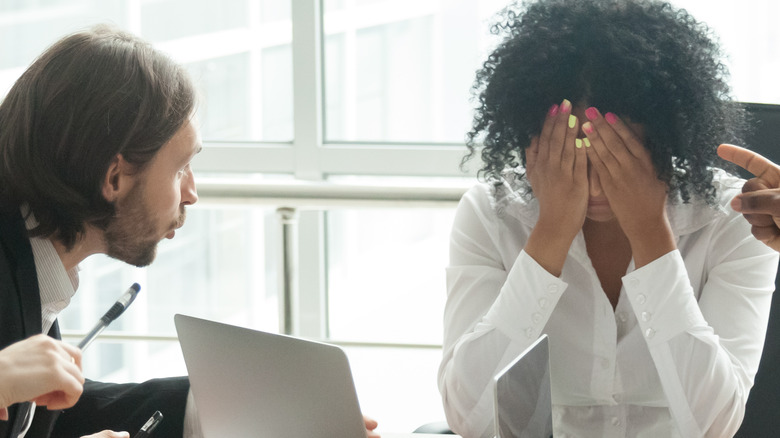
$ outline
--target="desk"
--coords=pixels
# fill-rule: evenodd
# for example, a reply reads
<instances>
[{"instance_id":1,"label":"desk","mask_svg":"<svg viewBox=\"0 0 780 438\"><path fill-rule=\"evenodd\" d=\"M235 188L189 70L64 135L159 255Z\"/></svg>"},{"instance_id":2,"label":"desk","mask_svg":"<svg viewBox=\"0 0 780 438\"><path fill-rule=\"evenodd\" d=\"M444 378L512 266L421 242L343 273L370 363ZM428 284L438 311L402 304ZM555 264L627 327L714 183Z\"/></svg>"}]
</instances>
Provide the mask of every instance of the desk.
<instances>
[{"instance_id":1,"label":"desk","mask_svg":"<svg viewBox=\"0 0 780 438\"><path fill-rule=\"evenodd\" d=\"M451 435L429 434L405 433L388 433L380 432L381 438L461 438L457 435Z\"/></svg>"}]
</instances>

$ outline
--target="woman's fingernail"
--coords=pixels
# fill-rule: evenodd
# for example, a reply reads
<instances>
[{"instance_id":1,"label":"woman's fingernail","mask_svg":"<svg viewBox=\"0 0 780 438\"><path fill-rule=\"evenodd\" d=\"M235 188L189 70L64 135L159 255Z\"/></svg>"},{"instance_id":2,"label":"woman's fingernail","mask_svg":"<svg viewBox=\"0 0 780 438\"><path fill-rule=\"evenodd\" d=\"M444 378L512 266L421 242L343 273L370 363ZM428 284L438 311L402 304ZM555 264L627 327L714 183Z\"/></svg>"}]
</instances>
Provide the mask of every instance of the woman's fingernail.
<instances>
[{"instance_id":1,"label":"woman's fingernail","mask_svg":"<svg viewBox=\"0 0 780 438\"><path fill-rule=\"evenodd\" d=\"M591 147L591 143L589 139L586 136L583 140L585 147Z\"/></svg>"},{"instance_id":2,"label":"woman's fingernail","mask_svg":"<svg viewBox=\"0 0 780 438\"><path fill-rule=\"evenodd\" d=\"M583 147L583 143L582 139L578 138L576 139L575 140L575 147L579 149Z\"/></svg>"},{"instance_id":3,"label":"woman's fingernail","mask_svg":"<svg viewBox=\"0 0 780 438\"><path fill-rule=\"evenodd\" d=\"M582 129L585 134L591 134L593 131L593 127L591 123L589 122L587 122L582 125Z\"/></svg>"},{"instance_id":4,"label":"woman's fingernail","mask_svg":"<svg viewBox=\"0 0 780 438\"><path fill-rule=\"evenodd\" d=\"M568 123L568 127L570 128L574 128L574 125L575 127L577 121L577 117L573 115L569 115Z\"/></svg>"},{"instance_id":5,"label":"woman's fingernail","mask_svg":"<svg viewBox=\"0 0 780 438\"><path fill-rule=\"evenodd\" d=\"M606 121L610 124L613 125L618 121L618 117L614 114L610 112L607 112L605 116Z\"/></svg>"},{"instance_id":6,"label":"woman's fingernail","mask_svg":"<svg viewBox=\"0 0 780 438\"><path fill-rule=\"evenodd\" d=\"M586 118L587 116L588 120L593 120L599 117L600 115L599 111L594 107L589 107L589 108L585 110Z\"/></svg>"},{"instance_id":7,"label":"woman's fingernail","mask_svg":"<svg viewBox=\"0 0 780 438\"><path fill-rule=\"evenodd\" d=\"M553 104L549 109L548 111L548 115L551 117L556 116L559 110L559 106L557 104Z\"/></svg>"},{"instance_id":8,"label":"woman's fingernail","mask_svg":"<svg viewBox=\"0 0 780 438\"><path fill-rule=\"evenodd\" d=\"M734 211L741 212L742 208L742 203L740 198L738 197L734 197L731 202L731 206Z\"/></svg>"},{"instance_id":9,"label":"woman's fingernail","mask_svg":"<svg viewBox=\"0 0 780 438\"><path fill-rule=\"evenodd\" d=\"M572 105L570 101L566 99L564 99L561 104L560 107L560 111L563 113L568 113L571 111Z\"/></svg>"}]
</instances>

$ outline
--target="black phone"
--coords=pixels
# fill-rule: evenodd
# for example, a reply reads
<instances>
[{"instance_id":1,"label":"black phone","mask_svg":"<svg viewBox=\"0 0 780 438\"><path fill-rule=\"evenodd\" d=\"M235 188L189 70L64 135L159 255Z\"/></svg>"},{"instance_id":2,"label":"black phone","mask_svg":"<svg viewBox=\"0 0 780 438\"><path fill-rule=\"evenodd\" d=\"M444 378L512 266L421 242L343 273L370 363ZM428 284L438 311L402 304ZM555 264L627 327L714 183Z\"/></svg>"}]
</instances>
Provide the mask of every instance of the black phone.
<instances>
[{"instance_id":1,"label":"black phone","mask_svg":"<svg viewBox=\"0 0 780 438\"><path fill-rule=\"evenodd\" d=\"M156 411L134 436L133 438L146 438L150 436L154 430L160 423L164 417L160 411Z\"/></svg>"}]
</instances>

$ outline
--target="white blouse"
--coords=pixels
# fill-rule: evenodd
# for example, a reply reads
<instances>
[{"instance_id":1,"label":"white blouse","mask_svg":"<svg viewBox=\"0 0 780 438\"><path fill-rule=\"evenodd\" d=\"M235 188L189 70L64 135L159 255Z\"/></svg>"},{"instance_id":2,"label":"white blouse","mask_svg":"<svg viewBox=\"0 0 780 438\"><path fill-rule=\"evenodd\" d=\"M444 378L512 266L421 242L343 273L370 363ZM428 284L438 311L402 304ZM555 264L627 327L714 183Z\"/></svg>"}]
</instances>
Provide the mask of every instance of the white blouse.
<instances>
[{"instance_id":1,"label":"white blouse","mask_svg":"<svg viewBox=\"0 0 780 438\"><path fill-rule=\"evenodd\" d=\"M591 264L581 232L575 237L559 279L546 271L522 250L539 215L536 199L526 200L504 185L506 196L496 200L493 185L479 184L465 194L458 207L451 236L450 263L447 269L448 296L444 319L444 350L438 380L448 421L454 431L465 437L493 437L492 377L543 333L549 334L554 428L555 437L670 437L731 436L739 429L762 351L778 260L776 253L752 237L749 224L727 204L741 189L742 181L718 171L714 184L718 190L718 206L669 200L666 210L679 248L636 270L632 261L624 278L617 306L614 311Z\"/></svg>"}]
</instances>

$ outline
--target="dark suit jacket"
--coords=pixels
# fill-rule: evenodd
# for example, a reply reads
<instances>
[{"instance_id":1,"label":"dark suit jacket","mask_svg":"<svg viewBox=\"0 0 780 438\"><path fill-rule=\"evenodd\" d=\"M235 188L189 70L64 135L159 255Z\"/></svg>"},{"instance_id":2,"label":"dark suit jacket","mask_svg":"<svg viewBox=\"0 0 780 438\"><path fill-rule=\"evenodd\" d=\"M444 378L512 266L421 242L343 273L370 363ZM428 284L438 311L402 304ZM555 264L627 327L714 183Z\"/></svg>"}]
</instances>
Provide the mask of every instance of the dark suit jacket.
<instances>
[{"instance_id":1,"label":"dark suit jacket","mask_svg":"<svg viewBox=\"0 0 780 438\"><path fill-rule=\"evenodd\" d=\"M186 377L153 380L139 384L111 384L88 381L85 385L84 392L76 405L65 411L49 411L42 407L37 408L32 426L26 437L78 437L107 429L130 432L131 437L157 409L164 414L164 420L155 431L155 437L182 437L183 420L189 383ZM40 333L42 328L40 295L33 255L21 215L18 208L0 205L0 349L12 343ZM23 404L9 406L9 422L0 421L0 438L16 437L22 425L24 411ZM48 335L59 338L57 322Z\"/></svg>"}]
</instances>

